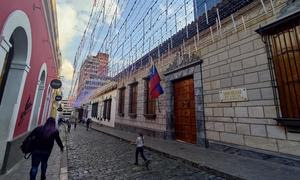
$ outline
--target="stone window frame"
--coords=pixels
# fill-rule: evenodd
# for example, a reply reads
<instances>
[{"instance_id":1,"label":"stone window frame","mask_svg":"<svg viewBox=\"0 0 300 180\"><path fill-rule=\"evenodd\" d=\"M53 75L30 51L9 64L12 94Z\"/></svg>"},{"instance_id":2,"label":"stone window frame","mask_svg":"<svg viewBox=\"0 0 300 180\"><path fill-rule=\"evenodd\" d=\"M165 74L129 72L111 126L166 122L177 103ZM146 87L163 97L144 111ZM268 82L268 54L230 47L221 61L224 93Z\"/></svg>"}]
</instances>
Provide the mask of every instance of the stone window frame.
<instances>
[{"instance_id":1,"label":"stone window frame","mask_svg":"<svg viewBox=\"0 0 300 180\"><path fill-rule=\"evenodd\" d=\"M120 89L119 87L119 92L118 107L118 114L120 117L124 117L125 111L125 99L126 87L121 87Z\"/></svg>"},{"instance_id":2,"label":"stone window frame","mask_svg":"<svg viewBox=\"0 0 300 180\"><path fill-rule=\"evenodd\" d=\"M129 88L129 93L128 110L128 116L132 118L136 118L137 116L137 107L138 101L137 103L138 91L138 83L136 80L135 82L128 84ZM133 102L135 102L135 107L133 107ZM132 94L135 93L135 95Z\"/></svg>"},{"instance_id":3,"label":"stone window frame","mask_svg":"<svg viewBox=\"0 0 300 180\"><path fill-rule=\"evenodd\" d=\"M197 57L193 57L190 61L186 56L180 59L182 60L176 59L174 60L173 65L172 63L164 74L165 76L166 85L165 89L167 105L167 110L166 114L167 118L166 139L172 140L176 139L175 134L174 119L175 121L174 110L174 100L173 91L174 91L173 87L175 81L189 76L193 76L195 93L195 103L196 107L195 110L196 116L197 144L204 147L208 147L208 142L206 136L205 122L204 111L203 93L202 74L202 65L203 61Z\"/></svg>"},{"instance_id":4,"label":"stone window frame","mask_svg":"<svg viewBox=\"0 0 300 180\"><path fill-rule=\"evenodd\" d=\"M156 119L156 99L149 100L150 97L149 92L149 79L150 81L149 77L145 77L144 79L143 77L144 83L144 114L143 114L145 118L151 120ZM154 112L150 113L149 112L149 103L153 103L151 104L155 106L153 108L152 106ZM149 102L150 101L152 102Z\"/></svg>"}]
</instances>

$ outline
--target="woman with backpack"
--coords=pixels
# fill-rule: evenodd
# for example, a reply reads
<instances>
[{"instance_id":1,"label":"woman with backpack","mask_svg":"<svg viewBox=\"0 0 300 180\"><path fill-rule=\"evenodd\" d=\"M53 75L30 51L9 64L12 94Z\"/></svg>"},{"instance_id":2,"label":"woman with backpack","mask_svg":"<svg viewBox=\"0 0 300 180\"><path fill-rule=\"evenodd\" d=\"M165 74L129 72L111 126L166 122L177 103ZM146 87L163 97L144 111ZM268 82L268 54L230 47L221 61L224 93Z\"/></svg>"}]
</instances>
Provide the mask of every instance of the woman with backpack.
<instances>
[{"instance_id":1,"label":"woman with backpack","mask_svg":"<svg viewBox=\"0 0 300 180\"><path fill-rule=\"evenodd\" d=\"M34 142L34 147L32 151L32 166L30 172L30 180L35 180L38 170L39 165L41 162L41 180L47 179L46 178L47 163L52 150L53 149L54 141L54 139L59 146L63 153L64 147L60 138L58 129L56 127L56 123L54 118L51 117L47 119L46 123L42 126L35 128L30 135L30 136L34 136L37 138Z\"/></svg>"}]
</instances>

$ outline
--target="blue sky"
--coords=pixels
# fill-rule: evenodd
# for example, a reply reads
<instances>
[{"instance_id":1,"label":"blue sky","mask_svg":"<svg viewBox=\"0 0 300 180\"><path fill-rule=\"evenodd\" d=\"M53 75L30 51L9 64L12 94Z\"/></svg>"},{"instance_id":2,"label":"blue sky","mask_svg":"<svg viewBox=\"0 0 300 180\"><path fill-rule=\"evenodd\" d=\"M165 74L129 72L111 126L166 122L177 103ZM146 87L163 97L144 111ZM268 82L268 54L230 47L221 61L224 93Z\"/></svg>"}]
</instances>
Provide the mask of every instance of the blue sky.
<instances>
[{"instance_id":1,"label":"blue sky","mask_svg":"<svg viewBox=\"0 0 300 180\"><path fill-rule=\"evenodd\" d=\"M150 41L150 49L156 47L160 42L169 38L171 34L175 34L175 12L178 31L185 26L185 12L183 4L187 1L187 19L190 23L193 18L193 7L192 0L168 0L169 5L168 12L168 29L165 25L166 17L165 13L166 7L166 0L106 0L105 9L105 18L102 17L95 28L96 29L93 41L90 36L92 31L91 27L87 34L87 45L94 41L94 45L90 53L87 46L85 46L78 61L78 67L88 54L95 55L99 50L106 51L100 48L102 44L107 44L112 47L112 52L110 55L110 69L116 69L118 65L123 67L135 61L149 50L149 39ZM62 74L64 76L63 87L63 94L66 98L70 88L73 69L73 63L76 52L84 31L88 22L90 13L94 0L57 0L57 10L59 30L60 47L61 47L63 61ZM107 37L107 43L103 43L110 24L115 17L116 26L113 26L111 37L114 41L109 41ZM142 23L143 18L145 30L144 53L142 51L143 42L141 40L143 36L143 28ZM96 0L100 7L94 12L98 13L101 11L104 0ZM124 54L123 59L120 46L124 42ZM130 52L130 41L133 48ZM153 5L152 12L149 8ZM114 15L117 8L117 16ZM150 20L152 27L150 31ZM125 33L125 24L127 24ZM92 22L97 23L94 19ZM132 9L130 16L128 15ZM146 15L147 10L149 13ZM128 17L127 21L124 20Z\"/></svg>"}]
</instances>

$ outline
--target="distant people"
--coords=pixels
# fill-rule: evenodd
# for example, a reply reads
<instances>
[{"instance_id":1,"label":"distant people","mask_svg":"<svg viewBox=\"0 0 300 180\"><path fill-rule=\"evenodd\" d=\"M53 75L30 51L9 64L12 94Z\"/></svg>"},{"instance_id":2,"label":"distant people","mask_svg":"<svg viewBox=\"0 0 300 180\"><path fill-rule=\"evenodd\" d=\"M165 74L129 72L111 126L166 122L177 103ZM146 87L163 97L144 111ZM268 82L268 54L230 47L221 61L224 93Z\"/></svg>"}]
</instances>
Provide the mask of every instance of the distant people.
<instances>
[{"instance_id":1,"label":"distant people","mask_svg":"<svg viewBox=\"0 0 300 180\"><path fill-rule=\"evenodd\" d=\"M34 142L34 147L32 153L32 166L30 172L30 180L35 180L38 170L39 165L41 162L41 180L45 180L46 178L47 163L52 150L53 149L54 141L55 140L63 153L64 147L60 138L58 129L56 127L55 119L51 117L47 119L46 123L42 126L35 128L29 136L36 137L36 139Z\"/></svg>"},{"instance_id":2,"label":"distant people","mask_svg":"<svg viewBox=\"0 0 300 180\"><path fill-rule=\"evenodd\" d=\"M86 121L86 130L88 131L90 127L91 119L92 118L88 118Z\"/></svg>"},{"instance_id":3,"label":"distant people","mask_svg":"<svg viewBox=\"0 0 300 180\"><path fill-rule=\"evenodd\" d=\"M59 118L58 123L59 127L63 122L63 119L61 118Z\"/></svg>"},{"instance_id":4,"label":"distant people","mask_svg":"<svg viewBox=\"0 0 300 180\"><path fill-rule=\"evenodd\" d=\"M148 168L149 163L150 161L146 159L146 157L144 155L144 137L142 133L139 133L139 135L136 139L136 148L135 159L135 163L133 164L138 165L138 155L141 154L141 156L145 163L147 168Z\"/></svg>"},{"instance_id":5,"label":"distant people","mask_svg":"<svg viewBox=\"0 0 300 180\"><path fill-rule=\"evenodd\" d=\"M68 132L70 132L71 128L71 122L68 120L66 120L67 128Z\"/></svg>"},{"instance_id":6,"label":"distant people","mask_svg":"<svg viewBox=\"0 0 300 180\"><path fill-rule=\"evenodd\" d=\"M74 131L76 129L77 125L77 118L75 118L74 125Z\"/></svg>"}]
</instances>

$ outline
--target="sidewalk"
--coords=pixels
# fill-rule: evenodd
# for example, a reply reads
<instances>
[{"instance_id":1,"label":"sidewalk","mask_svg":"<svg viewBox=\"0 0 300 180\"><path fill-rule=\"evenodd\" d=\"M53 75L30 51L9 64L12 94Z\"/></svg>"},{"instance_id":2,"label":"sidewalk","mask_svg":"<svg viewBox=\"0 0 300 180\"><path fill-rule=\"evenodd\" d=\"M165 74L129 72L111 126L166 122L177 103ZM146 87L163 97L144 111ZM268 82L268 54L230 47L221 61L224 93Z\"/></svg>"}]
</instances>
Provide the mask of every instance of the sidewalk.
<instances>
[{"instance_id":1,"label":"sidewalk","mask_svg":"<svg viewBox=\"0 0 300 180\"><path fill-rule=\"evenodd\" d=\"M67 174L64 172L66 168L65 169L66 165L67 162L63 159L67 159L67 153L66 151L62 153L61 154L60 149L58 146L55 141L55 144L49 159L48 164L47 172L46 176L47 180L67 180ZM24 180L29 179L29 174L31 166L31 158L30 158L26 160L24 159L22 160L9 171L5 174L0 176L0 180ZM63 143L65 147L66 141L66 136L65 132L62 128L60 131L60 136L63 142ZM39 168L36 180L37 179L40 179L40 165Z\"/></svg>"},{"instance_id":2,"label":"sidewalk","mask_svg":"<svg viewBox=\"0 0 300 180\"><path fill-rule=\"evenodd\" d=\"M166 155L173 158L179 159L192 164L202 169L214 171L212 172L216 173L221 172L232 176L244 179L255 180L300 180L300 168L280 164L256 159L249 158L241 156L224 153L216 151L210 149L206 149L195 145L173 141L166 140L155 138L149 137L145 137L145 147L152 150L157 151ZM96 130L127 141L135 142L136 134L115 129L107 127L99 126L94 123L91 127Z\"/></svg>"}]
</instances>

